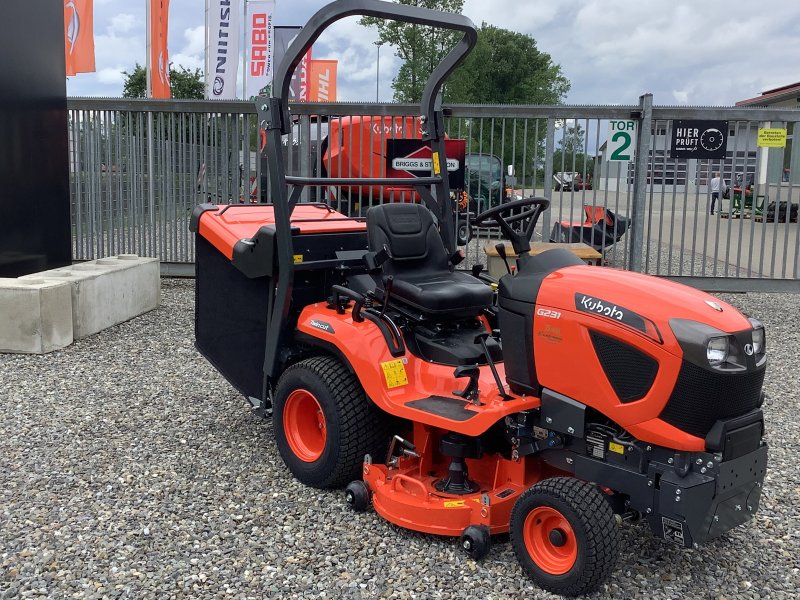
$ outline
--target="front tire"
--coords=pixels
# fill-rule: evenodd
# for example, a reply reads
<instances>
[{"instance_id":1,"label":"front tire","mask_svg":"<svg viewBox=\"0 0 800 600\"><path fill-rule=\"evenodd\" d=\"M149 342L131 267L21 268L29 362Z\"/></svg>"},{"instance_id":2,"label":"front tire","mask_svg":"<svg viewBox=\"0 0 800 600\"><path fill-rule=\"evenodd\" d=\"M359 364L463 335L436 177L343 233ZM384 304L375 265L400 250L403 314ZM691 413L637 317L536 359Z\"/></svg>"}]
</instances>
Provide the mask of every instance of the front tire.
<instances>
[{"instance_id":1,"label":"front tire","mask_svg":"<svg viewBox=\"0 0 800 600\"><path fill-rule=\"evenodd\" d=\"M338 488L359 477L365 454L384 456L388 443L388 417L369 402L357 378L335 357L321 356L304 360L288 368L281 377L275 391L273 420L277 447L284 462L295 477L304 484L318 488Z\"/></svg>"},{"instance_id":2,"label":"front tire","mask_svg":"<svg viewBox=\"0 0 800 600\"><path fill-rule=\"evenodd\" d=\"M611 507L596 486L571 477L554 477L536 484L520 496L512 511L510 526L511 541L518 560L528 575L542 588L557 594L575 596L589 593L601 585L613 571L619 552L619 533Z\"/></svg>"}]
</instances>

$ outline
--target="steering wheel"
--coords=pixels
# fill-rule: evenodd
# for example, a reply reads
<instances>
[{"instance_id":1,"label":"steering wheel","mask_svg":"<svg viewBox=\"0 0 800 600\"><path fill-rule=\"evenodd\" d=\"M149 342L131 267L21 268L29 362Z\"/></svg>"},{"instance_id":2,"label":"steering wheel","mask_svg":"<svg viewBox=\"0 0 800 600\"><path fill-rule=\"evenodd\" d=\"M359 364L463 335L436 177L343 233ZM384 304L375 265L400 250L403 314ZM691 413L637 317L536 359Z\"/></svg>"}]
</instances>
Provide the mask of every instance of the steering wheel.
<instances>
[{"instance_id":1,"label":"steering wheel","mask_svg":"<svg viewBox=\"0 0 800 600\"><path fill-rule=\"evenodd\" d=\"M504 203L489 209L475 216L472 220L472 225L476 227L499 227L509 239L515 252L519 256L529 252L531 248L530 243L535 227L542 212L549 207L551 201L542 197L531 197ZM519 214L509 214L516 209L520 209Z\"/></svg>"}]
</instances>

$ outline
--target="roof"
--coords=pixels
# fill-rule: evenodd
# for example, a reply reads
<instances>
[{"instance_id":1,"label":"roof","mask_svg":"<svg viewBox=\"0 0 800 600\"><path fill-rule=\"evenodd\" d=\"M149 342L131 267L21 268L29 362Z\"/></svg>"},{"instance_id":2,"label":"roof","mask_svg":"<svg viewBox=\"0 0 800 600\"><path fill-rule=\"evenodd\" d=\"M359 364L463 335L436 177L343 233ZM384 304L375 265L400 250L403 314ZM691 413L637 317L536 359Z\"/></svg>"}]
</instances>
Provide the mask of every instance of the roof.
<instances>
[{"instance_id":1,"label":"roof","mask_svg":"<svg viewBox=\"0 0 800 600\"><path fill-rule=\"evenodd\" d=\"M760 105L767 105L782 101L800 95L800 82L799 82L764 91L761 95L753 98L737 101L735 106Z\"/></svg>"}]
</instances>

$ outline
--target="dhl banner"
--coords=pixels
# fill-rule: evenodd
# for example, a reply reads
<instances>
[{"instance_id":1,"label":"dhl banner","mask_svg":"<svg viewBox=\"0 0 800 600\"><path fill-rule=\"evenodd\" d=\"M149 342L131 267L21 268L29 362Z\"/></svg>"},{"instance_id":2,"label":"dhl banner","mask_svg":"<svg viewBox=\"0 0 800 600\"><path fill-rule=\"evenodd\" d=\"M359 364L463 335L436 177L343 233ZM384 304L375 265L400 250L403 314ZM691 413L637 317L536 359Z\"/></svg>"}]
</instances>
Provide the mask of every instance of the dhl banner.
<instances>
[{"instance_id":1,"label":"dhl banner","mask_svg":"<svg viewBox=\"0 0 800 600\"><path fill-rule=\"evenodd\" d=\"M247 70L245 82L245 97L250 98L258 95L265 86L272 81L273 63L273 47L274 41L272 20L275 8L275 0L251 0L246 3L247 11L246 18Z\"/></svg>"},{"instance_id":2,"label":"dhl banner","mask_svg":"<svg viewBox=\"0 0 800 600\"><path fill-rule=\"evenodd\" d=\"M337 98L337 74L338 60L311 60L309 82L309 102L335 102Z\"/></svg>"},{"instance_id":3,"label":"dhl banner","mask_svg":"<svg viewBox=\"0 0 800 600\"><path fill-rule=\"evenodd\" d=\"M231 100L237 98L237 74L239 62L240 40L240 3L233 0L206 0L208 14L207 49L206 98Z\"/></svg>"},{"instance_id":4,"label":"dhl banner","mask_svg":"<svg viewBox=\"0 0 800 600\"><path fill-rule=\"evenodd\" d=\"M93 5L92 0L64 0L65 45L66 75L72 76L82 72L95 72L95 59L93 29Z\"/></svg>"},{"instance_id":5,"label":"dhl banner","mask_svg":"<svg viewBox=\"0 0 800 600\"><path fill-rule=\"evenodd\" d=\"M169 0L150 0L150 31L151 41L150 59L151 98L171 98L169 75L168 26Z\"/></svg>"}]
</instances>

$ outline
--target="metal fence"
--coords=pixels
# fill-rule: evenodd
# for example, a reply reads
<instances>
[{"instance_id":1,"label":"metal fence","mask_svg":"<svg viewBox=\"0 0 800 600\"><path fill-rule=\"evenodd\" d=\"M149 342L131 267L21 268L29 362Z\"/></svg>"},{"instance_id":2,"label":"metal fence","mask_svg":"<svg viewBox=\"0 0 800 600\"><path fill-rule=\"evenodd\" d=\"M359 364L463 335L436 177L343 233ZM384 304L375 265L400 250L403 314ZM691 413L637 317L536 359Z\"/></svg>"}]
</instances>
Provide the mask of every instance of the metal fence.
<instances>
[{"instance_id":1,"label":"metal fence","mask_svg":"<svg viewBox=\"0 0 800 600\"><path fill-rule=\"evenodd\" d=\"M656 107L648 94L633 106L446 106L446 125L449 138L466 140L466 189L470 212L478 212L509 197L540 195L552 200L536 236L541 241L587 241L600 251L607 265L683 279L710 289L796 289L800 278L800 230L793 205L800 203L800 144L794 143L800 109ZM167 270L194 262L194 251L187 225L192 208L200 202L233 203L257 201L266 185L258 154L261 143L254 105L244 102L164 101L75 98L70 100L69 138L74 258L80 260L128 252L159 257ZM389 139L415 137L418 126L417 106L398 104L293 104L292 112L296 119L292 135L283 138L289 173L299 175L335 173L343 177L380 177L386 175L386 162L380 152ZM727 120L727 153L723 160L677 159L669 156L673 123L678 119ZM347 214L362 215L374 202L408 200L407 192L377 188L334 188L305 191L305 200L326 200ZM606 148L609 120L634 119L637 123L636 147L630 162L612 162ZM485 262L484 247L499 237L496 231L478 229L464 248L470 262ZM761 148L756 144L759 127L786 127L790 136L786 148ZM733 192L730 199L719 199L715 215L710 214L709 181L718 170ZM371 124L366 130L353 127L353 115Z\"/></svg>"}]
</instances>

